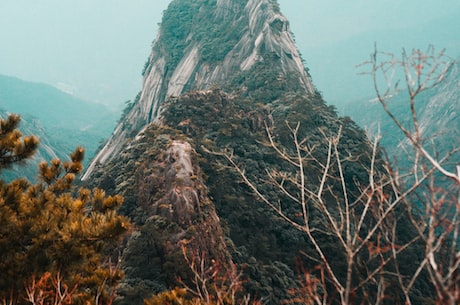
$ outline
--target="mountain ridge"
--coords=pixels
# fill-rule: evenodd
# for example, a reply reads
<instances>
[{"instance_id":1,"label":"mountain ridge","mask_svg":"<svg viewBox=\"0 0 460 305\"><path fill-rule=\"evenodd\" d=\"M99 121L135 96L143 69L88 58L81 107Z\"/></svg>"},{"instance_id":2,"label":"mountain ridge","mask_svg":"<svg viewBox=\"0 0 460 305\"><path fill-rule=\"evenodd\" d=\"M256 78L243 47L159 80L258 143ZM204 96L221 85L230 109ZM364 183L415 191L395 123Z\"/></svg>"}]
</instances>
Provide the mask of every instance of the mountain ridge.
<instances>
[{"instance_id":1,"label":"mountain ridge","mask_svg":"<svg viewBox=\"0 0 460 305\"><path fill-rule=\"evenodd\" d=\"M93 161L82 178L88 179L96 163L103 163L120 150L123 142L133 133L140 131L146 124L158 119L161 113L161 104L166 99L192 89L206 89L212 85L227 86L232 75L247 71L258 62L263 62L265 53L272 53L279 57L281 64L280 75L288 76L297 75L298 80L309 94L313 94L315 90L306 71L291 35L287 19L279 13L279 8L271 1L266 0L260 1L218 1L214 4L205 4L212 12L212 16L208 16L208 25L218 18L224 20L223 25L217 26L205 33L202 28L197 32L190 34L192 27L181 25L178 29L174 21L174 14L180 14L184 24L191 25L192 14L197 12L196 21L204 19L198 15L205 0L192 4L186 1L173 1L165 12L161 27L144 70L143 89L138 100L125 118L130 125L127 129L120 124L116 127L114 134ZM222 35L226 43L236 43L228 47L222 45L217 49L213 49L213 55L217 52L217 56L206 55L207 46L212 47L207 40L209 36L219 42ZM245 31L234 33L235 27ZM230 12L241 12L241 14L228 15ZM178 62L178 54L183 55ZM234 10L226 10L230 6ZM218 32L223 31L223 35Z\"/></svg>"}]
</instances>

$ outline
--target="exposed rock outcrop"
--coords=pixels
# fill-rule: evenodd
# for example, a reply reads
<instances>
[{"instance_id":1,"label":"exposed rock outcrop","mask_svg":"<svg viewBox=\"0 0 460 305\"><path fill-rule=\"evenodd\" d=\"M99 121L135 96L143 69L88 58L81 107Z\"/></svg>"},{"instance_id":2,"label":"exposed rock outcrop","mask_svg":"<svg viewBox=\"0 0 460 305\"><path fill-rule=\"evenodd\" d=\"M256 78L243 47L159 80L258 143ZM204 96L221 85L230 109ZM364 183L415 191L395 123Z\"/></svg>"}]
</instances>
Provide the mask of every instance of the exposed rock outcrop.
<instances>
[{"instance_id":1,"label":"exposed rock outcrop","mask_svg":"<svg viewBox=\"0 0 460 305\"><path fill-rule=\"evenodd\" d=\"M130 145L123 153L107 163L107 169L117 175L115 184L117 193L124 196L126 200L123 212L136 222L136 228L123 250L123 268L125 272L125 278L119 290L120 302L124 304L142 303L142 300L175 284L177 275L186 278L190 270L185 260L183 250L190 258L197 253L207 267L214 263L225 269L233 262L218 215L209 197L195 149L190 144L190 140L171 129L149 125ZM104 179L107 183L107 173L103 173Z\"/></svg>"},{"instance_id":2,"label":"exposed rock outcrop","mask_svg":"<svg viewBox=\"0 0 460 305\"><path fill-rule=\"evenodd\" d=\"M255 64L260 63L272 64L268 57L273 56L277 57L278 77L295 77L299 82L303 91L307 94L314 94L314 89L311 80L305 69L290 32L289 22L279 11L276 5L271 0L252 0L248 1L228 0L220 0L213 4L204 5L198 1L197 6L204 6L199 10L206 10L206 18L211 20L211 24L219 23L230 29L229 38L233 40L231 45L225 48L206 40L206 37L223 34L219 33L212 33L213 29L209 29L209 32L201 33L190 31L175 51L182 53L177 64L172 63L169 47L176 42L169 40L167 29L162 27L154 43L144 73L143 88L139 100L116 128L106 144L94 159L84 175L83 180L89 177L97 164L103 163L111 159L119 153L127 139L131 138L152 121L159 121L164 101L171 97L180 95L186 91L194 89L202 90L214 85L225 86L231 83L235 76L252 68ZM224 48L222 58L216 59L205 55L220 48ZM196 14L191 16L193 25L198 28L203 21L202 16ZM177 5L186 5L176 0L171 3L170 7ZM167 24L167 20L163 20L163 24Z\"/></svg>"},{"instance_id":3,"label":"exposed rock outcrop","mask_svg":"<svg viewBox=\"0 0 460 305\"><path fill-rule=\"evenodd\" d=\"M190 224L193 217L200 207L200 201L199 187L191 180L195 178L193 169L191 153L192 149L191 145L187 142L177 140L172 142L166 153L165 168L165 183L164 187L168 192L153 204L153 213L161 216L169 221L174 221L183 224Z\"/></svg>"}]
</instances>

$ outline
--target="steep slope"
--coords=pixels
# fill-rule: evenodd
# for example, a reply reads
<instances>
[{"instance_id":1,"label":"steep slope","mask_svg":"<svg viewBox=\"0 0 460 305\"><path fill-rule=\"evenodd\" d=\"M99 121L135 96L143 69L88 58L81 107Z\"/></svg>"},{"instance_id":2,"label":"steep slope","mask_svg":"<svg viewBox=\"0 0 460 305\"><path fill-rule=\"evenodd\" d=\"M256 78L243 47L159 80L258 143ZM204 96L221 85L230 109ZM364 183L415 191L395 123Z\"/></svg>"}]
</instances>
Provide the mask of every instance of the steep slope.
<instances>
[{"instance_id":1,"label":"steep slope","mask_svg":"<svg viewBox=\"0 0 460 305\"><path fill-rule=\"evenodd\" d=\"M306 147L316 147L310 157L318 163L309 164L305 172L306 183L314 189L321 179L322 164L326 164L328 151L325 138L341 131L340 152L354 158L343 159L343 179L352 186L347 190L351 200L361 193L358 185L368 183L368 168L372 151L362 130L352 120L339 118L333 107L327 105L315 89L292 40L288 22L279 11L276 0L246 1L240 0L196 1L174 0L164 14L161 28L145 67L143 88L83 177L84 182L124 196L125 202L121 211L136 223L135 231L122 250L122 265L126 274L120 293L119 304L139 304L150 294L175 287L178 283L174 279L190 272L179 250L184 243L193 251L204 254L206 258L224 265L236 264L243 271L245 291L262 299L264 304L280 304L289 298L289 289L297 289L296 268L300 266L312 271L319 264L313 247L304 234L284 222L263 204L216 152L228 151L269 199L279 203L292 218L298 217L298 204L267 181L268 169L276 169L295 176L295 168L267 146L267 128L272 132L277 142L291 152L296 150L286 122L294 126L299 123L298 133ZM345 256L337 247L338 240L329 235L326 227L318 236L333 267L345 273ZM311 208L311 221L322 224L325 217L318 209ZM329 191L342 189L337 178L331 184ZM332 193L326 200L336 206L337 200Z\"/></svg>"},{"instance_id":2,"label":"steep slope","mask_svg":"<svg viewBox=\"0 0 460 305\"><path fill-rule=\"evenodd\" d=\"M4 118L9 112L21 115L22 119L20 129L25 134L34 134L38 136L41 142L38 153L28 167L3 173L3 177L9 179L21 176L34 180L37 170L37 163L43 160L49 160L57 157L65 159L78 145L86 147L85 165L92 158L102 140L108 137L114 126L119 114L103 105L88 102L77 98L48 85L24 81L17 78L0 75L0 109Z\"/></svg>"},{"instance_id":3,"label":"steep slope","mask_svg":"<svg viewBox=\"0 0 460 305\"><path fill-rule=\"evenodd\" d=\"M133 136L147 124L158 119L162 109L162 103L168 98L176 96L190 90L205 89L212 85L226 86L234 82L236 75L249 71L257 64L270 63L272 57L277 57L279 60L276 66L276 77L285 78L295 78L302 90L310 94L314 93L314 88L304 67L289 30L289 23L272 1L266 0L237 1L231 0L207 1L173 1L165 12L160 31L144 68L143 88L138 101L119 124L105 146L98 154L82 179L88 178L97 163L102 163L114 157L121 149L125 141Z\"/></svg>"},{"instance_id":4,"label":"steep slope","mask_svg":"<svg viewBox=\"0 0 460 305\"><path fill-rule=\"evenodd\" d=\"M97 172L93 178L98 184L109 192L121 194L126 198L121 211L132 219L138 228L129 240L123 252L123 266L126 278L117 293L122 297L121 304L140 304L152 294L165 290L174 285L177 276L188 278L190 272L184 260L183 248L192 256L196 253L203 256L207 266L212 261L217 262L222 267L227 268L231 259L218 216L208 194L207 188L204 183L204 176L198 164L199 157L191 144L192 140L179 132L166 127L157 127L152 125L139 134L137 138L129 143L129 147L107 164L104 172Z\"/></svg>"},{"instance_id":5,"label":"steep slope","mask_svg":"<svg viewBox=\"0 0 460 305\"><path fill-rule=\"evenodd\" d=\"M288 91L268 105L257 104L256 100L235 93L229 94L218 89L190 92L166 102L161 125L153 123L131 140L120 153L93 173L89 181L111 193L124 195L125 201L121 211L135 221L139 228L134 241L130 240L124 251L124 266L127 277L121 291L122 304L142 303L136 296L148 297L149 293L157 292L174 286L173 275L188 269L177 252L171 253L169 249L179 247L178 235L185 239L206 238L208 246L203 249L215 249L211 258L231 256L233 261L244 267L248 291L265 299L270 304L278 304L288 297L288 289L295 287L295 261L301 258L300 250L310 253L311 247L303 235L273 215L269 208L257 201L251 191L242 183L237 175L222 164L223 160L207 151L219 151L225 148L233 153L256 181L264 180L266 168L287 168L283 161L268 147L260 143L266 140L264 125L279 126L276 130L277 137L287 148L292 144L289 134L283 127L285 121L302 123L301 133L311 137L311 144L319 143L323 137L322 132L333 133L343 124L343 149L361 157L361 161L367 162L370 152L363 133L350 121L341 121L332 108L326 107L320 96L306 97ZM206 195L207 201L199 201L200 212L190 214L193 225L183 225L183 220L174 216L188 213L181 201L167 201L171 198L189 198L189 196L175 195L182 192L179 185L184 186L190 191ZM185 141L197 150L196 169L192 171L186 170L190 166L170 157L176 141ZM366 170L358 164L346 163L346 177L348 181L366 178ZM171 197L168 176L171 161L175 166L177 172L189 171L187 179L177 179ZM215 209L220 219L219 225L223 229L201 230L199 225L214 227L214 218L202 213L209 208ZM308 176L312 184L318 180L319 169L311 167ZM334 243L330 242L327 247L336 258L342 256L335 250ZM273 198L277 197L276 190L260 184ZM316 157L322 160L325 156L321 149ZM189 180L201 181L199 185L189 184ZM223 237L226 247L219 242ZM344 260L337 259L338 266ZM179 227L181 234L174 230Z\"/></svg>"}]
</instances>

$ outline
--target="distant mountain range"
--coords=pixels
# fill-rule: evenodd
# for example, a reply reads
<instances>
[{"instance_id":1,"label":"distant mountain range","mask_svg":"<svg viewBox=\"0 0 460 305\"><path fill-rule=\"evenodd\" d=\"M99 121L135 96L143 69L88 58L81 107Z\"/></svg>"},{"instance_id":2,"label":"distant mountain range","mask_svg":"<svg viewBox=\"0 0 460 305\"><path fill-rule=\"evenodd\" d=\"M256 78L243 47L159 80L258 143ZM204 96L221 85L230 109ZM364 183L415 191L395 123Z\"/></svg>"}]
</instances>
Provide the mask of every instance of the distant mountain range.
<instances>
[{"instance_id":1,"label":"distant mountain range","mask_svg":"<svg viewBox=\"0 0 460 305\"><path fill-rule=\"evenodd\" d=\"M324 97L327 102L336 105L339 109L348 103L361 97L373 98L373 87L370 77L358 75L359 70L356 66L364 61L368 60L376 44L379 51L392 52L396 57L400 56L403 48L410 52L413 48L419 48L424 52L428 46L426 40L427 35L435 37L429 42L439 51L446 48L446 54L454 58L460 55L460 39L454 40L448 29L455 29L460 27L460 21L454 12L453 14L445 16L442 21L437 19L428 21L422 26L408 29L395 29L366 32L348 38L336 43L319 47L309 44L308 39L298 39L302 42L299 47L310 70L314 82L318 89L324 93ZM447 35L429 35L429 33L443 33Z\"/></svg>"},{"instance_id":2,"label":"distant mountain range","mask_svg":"<svg viewBox=\"0 0 460 305\"><path fill-rule=\"evenodd\" d=\"M86 150L85 164L89 162L98 147L111 133L120 113L103 105L89 102L63 92L49 85L25 81L14 77L0 75L0 116L5 117L10 113L15 113L21 115L21 121L20 130L26 135L34 134L40 138L39 151L27 167L17 167L2 172L2 177L8 180L17 177L25 177L33 180L37 171L36 164L41 161L56 158L66 159L76 146L83 146Z\"/></svg>"}]
</instances>

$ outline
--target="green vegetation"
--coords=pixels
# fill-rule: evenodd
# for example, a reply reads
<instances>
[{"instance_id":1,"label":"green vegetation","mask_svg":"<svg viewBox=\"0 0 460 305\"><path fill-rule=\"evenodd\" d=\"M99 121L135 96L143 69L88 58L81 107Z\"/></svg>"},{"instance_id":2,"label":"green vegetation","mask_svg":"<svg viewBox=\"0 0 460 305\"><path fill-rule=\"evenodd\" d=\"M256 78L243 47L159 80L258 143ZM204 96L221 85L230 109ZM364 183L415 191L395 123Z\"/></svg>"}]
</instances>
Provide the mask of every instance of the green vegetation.
<instances>
[{"instance_id":1,"label":"green vegetation","mask_svg":"<svg viewBox=\"0 0 460 305\"><path fill-rule=\"evenodd\" d=\"M157 292L179 284L166 276L174 273L168 266L183 266L183 259L179 252L166 254L159 250L177 234L177 225L166 225L163 217L156 216L147 220L145 215L152 213L148 203L155 202L165 190L160 170L165 151L172 140L186 140L197 149L200 167L207 177L205 181L212 203L221 219L230 245L229 249L234 260L246 266L243 271L245 290L252 295L269 299L273 305L289 298L288 290L296 286L295 276L296 260L300 260L309 267L314 267L302 257L300 250L312 248L301 234L276 218L268 208L258 202L248 188L242 184L236 174L222 166L222 160L206 151L231 150L252 177L260 181L266 175L265 168L288 168L264 143L266 137L265 124L274 128L278 140L290 147L292 139L283 127L286 121L302 121L302 132L309 134L309 142L313 145L323 140L323 132L332 133L343 125L344 142L340 149L361 156L364 163L370 154L363 132L352 121L339 119L332 107L327 107L319 95L306 97L278 90L272 103L257 103L258 99L244 95L230 95L217 88L208 92L191 92L164 104L168 111L163 112L164 124L161 128L151 124L141 138L132 144L130 149L104 166L104 170L96 172L92 183L104 187L110 192L122 194L126 199L123 212L141 226L141 234L127 250L126 281L131 288L125 292L126 304L134 300L128 296L140 295L142 287L151 287L151 293ZM354 181L366 178L366 169L358 162L345 162L347 179ZM311 184L317 183L319 169L310 168L308 178ZM336 252L335 241L331 240L327 242L331 255ZM278 196L274 189L264 186L274 198ZM316 157L322 160L326 157L321 150ZM283 198L289 210L288 198ZM191 234L194 225L187 230ZM297 213L292 205L292 214Z\"/></svg>"},{"instance_id":2,"label":"green vegetation","mask_svg":"<svg viewBox=\"0 0 460 305\"><path fill-rule=\"evenodd\" d=\"M19 79L0 75L0 118L6 118L9 113L21 113L22 123L19 129L24 133L32 133L39 137L42 144L39 148L36 159L32 159L24 166L19 167L14 166L9 170L1 173L3 179L9 181L18 177L25 177L32 182L36 177L36 169L39 161L44 160L50 161L54 158L67 159L66 152L74 149L77 144L85 147L87 159L83 162L85 166L95 153L101 139L107 138L115 126L119 113L110 109L103 105L88 102L77 98L48 85L23 81Z\"/></svg>"},{"instance_id":3,"label":"green vegetation","mask_svg":"<svg viewBox=\"0 0 460 305\"><path fill-rule=\"evenodd\" d=\"M259 53L264 58L246 71L232 74L225 84L201 91L192 91L164 102L160 122L131 128L124 147L106 163L98 165L84 188L77 190L71 185L82 168L83 149L78 148L67 163L56 160L40 163L38 184L20 180L0 183L0 240L0 274L8 275L0 280L0 301L31 299L29 291L51 298L57 295L55 282L64 283L67 304L129 304L238 305L259 304L255 298L266 304L410 304L442 304L458 304L458 243L458 210L453 218L445 217L456 208L459 178L446 171L456 191L451 193L423 181L434 181L432 173L443 166L429 160L422 148L423 139L412 140L418 156L414 164L416 185L408 185L384 158L380 147L370 142L363 130L348 117L339 118L335 108L326 104L319 92L305 93L297 74L284 72L278 55L262 48ZM193 40L200 44L201 60L211 66L222 60L244 33L247 21L237 14L225 16L217 22L208 16L216 6L216 0L175 0L164 14L160 41L155 45L166 57L165 83ZM29 158L38 144L35 137L23 138L17 131L18 117L2 121L0 137L0 169ZM128 218L135 226L123 246L120 262L111 254L128 228ZM135 100L127 102L119 124L126 124L127 114L138 106L139 93ZM415 211L414 200L425 200L425 211ZM270 26L276 31L282 29L283 23L274 20ZM373 73L386 66L374 62ZM267 2L278 12L277 1ZM242 8L247 1L236 2ZM421 75L421 64L415 70ZM399 112L398 105L390 111Z\"/></svg>"},{"instance_id":4,"label":"green vegetation","mask_svg":"<svg viewBox=\"0 0 460 305\"><path fill-rule=\"evenodd\" d=\"M122 198L118 196L106 196L104 191L97 189L90 190L81 188L77 191L72 185L76 175L81 172L84 148L77 148L70 156L70 162L53 161L39 163L39 182L33 185L24 179L18 179L8 183L0 181L0 245L1 251L0 258L0 301L6 304L39 304L40 300L45 304L50 304L61 297L69 304L96 304L105 303L114 298L114 288L122 276L122 271L116 267L117 259L110 260L110 252L129 227L129 220L116 214L116 210L122 204ZM38 140L34 137L23 137L17 129L20 117L12 115L4 120L0 120L0 170L29 157L36 151Z\"/></svg>"},{"instance_id":5,"label":"green vegetation","mask_svg":"<svg viewBox=\"0 0 460 305\"><path fill-rule=\"evenodd\" d=\"M225 266L230 259L230 255L223 240L223 235L214 208L207 196L206 188L203 183L203 177L198 165L198 157L195 152L190 151L194 175L189 177L176 177L176 171L180 170L181 163L175 163L178 156L170 152L170 148L174 141L184 141L191 143L191 139L177 130L166 126L160 127L152 125L148 127L138 139L134 141L132 147L117 158L107 164L108 171L95 176L93 183L104 185L108 191L113 191L123 195L126 199L121 211L130 217L137 224L137 229L123 253L123 266L126 276L118 292L122 299L123 304L136 304L156 293L163 291L172 285L177 285L177 276L188 282L191 276L180 245L184 244L206 255L208 261L215 260ZM203 236L198 232L206 232Z\"/></svg>"},{"instance_id":6,"label":"green vegetation","mask_svg":"<svg viewBox=\"0 0 460 305\"><path fill-rule=\"evenodd\" d=\"M122 113L118 121L118 123L123 122L126 117L136 104L139 102L142 93L140 90L133 101L129 100L125 102L125 106L122 111Z\"/></svg>"},{"instance_id":7,"label":"green vegetation","mask_svg":"<svg viewBox=\"0 0 460 305\"><path fill-rule=\"evenodd\" d=\"M166 11L164 11L161 26L161 34L162 48L164 48L167 55L169 57L167 62L172 72L176 67L183 55L187 37L192 32L194 15L198 13L201 6L206 4L208 0L193 1L181 0L171 2Z\"/></svg>"},{"instance_id":8,"label":"green vegetation","mask_svg":"<svg viewBox=\"0 0 460 305\"><path fill-rule=\"evenodd\" d=\"M289 290L299 288L295 273L299 264L312 271L316 268L318 262L308 259L316 255L305 236L275 216L269 208L261 203L235 173L222 164L223 159L208 152L228 150L271 199L281 201L290 215L297 217L298 211L291 199L279 194L275 187L263 183L269 168L292 171L292 167L277 156L267 144L266 127L273 131L278 142L291 151L295 149L285 123L301 122L301 133L308 145L320 147L313 156L324 163L327 155L327 149L324 145L325 136L334 135L342 125L343 134L339 150L343 153L355 155L355 159L344 162L345 179L355 186L349 189L352 199L359 195L358 183L368 180L366 164L370 162L372 153L364 132L349 119L340 119L333 107L327 106L319 93L306 96L298 91L301 86L297 74L286 74L278 63L279 57L265 50L261 50L264 61L255 64L249 70L232 75L223 90L216 87L207 92L193 91L166 102L161 128L152 124L134 141L130 142L128 149L93 174L93 185L102 186L111 194L121 194L127 199L121 211L139 225L139 234L127 248L124 264L126 276L122 286L123 304L140 303L140 299L181 285L173 279L175 274L188 275L187 267L175 245L178 235L191 237L198 226L193 225L186 229L170 221L150 206L163 196L165 184L164 178L165 156L168 145L174 140L186 140L196 149L200 168L204 176L197 175L195 179L204 180L209 197L221 220L228 248L233 260L243 267L245 292L263 299L272 304L278 304L291 298ZM161 31L161 52L167 53L167 73L171 73L182 57L189 42L195 40L200 43L202 60L210 64L220 61L242 36L246 22L236 14L218 22L208 15L216 1L174 1L164 15ZM331 257L335 257L335 267L345 273L344 255L337 250L337 239L322 235L321 241ZM317 186L322 168L310 166L306 176L309 186ZM150 302L161 302L173 295L175 291L169 291L152 298ZM315 210L314 215L318 223L324 222L324 215ZM340 182L336 181L331 188L340 189Z\"/></svg>"},{"instance_id":9,"label":"green vegetation","mask_svg":"<svg viewBox=\"0 0 460 305\"><path fill-rule=\"evenodd\" d=\"M216 22L215 17L208 15L216 5L216 1L209 0L191 1L182 0L172 2L164 13L161 25L161 45L165 52L169 58L168 63L170 69L174 70L184 53L184 49L190 40L200 43L200 54L203 61L211 64L222 61L226 55L236 44L241 38L246 22L242 21L240 15L236 20L234 16ZM241 1L240 6L243 8L247 1Z\"/></svg>"},{"instance_id":10,"label":"green vegetation","mask_svg":"<svg viewBox=\"0 0 460 305\"><path fill-rule=\"evenodd\" d=\"M147 291L160 294L148 300L154 302L172 297L182 300L176 290L160 293L179 285L173 278L167 279L172 274L189 274L179 251L165 253L160 250L184 229L167 221L148 205L162 196L165 187L161 172L168 145L175 140L184 140L192 144L198 152L197 156L212 203L220 217L232 260L243 266L244 288L246 293L260 297L271 304L292 300L304 287L302 281L294 280L300 267L315 282L320 275L317 255L311 242L300 232L274 215L272 210L261 202L235 172L229 170L219 155L209 153L225 151L231 153L236 163L244 169L248 176L269 199L282 204L284 213L300 221L298 205L267 181L267 169L285 172L287 176L295 172L295 167L278 156L267 142L267 127L281 148L291 155L296 151L292 135L285 122L301 122L298 132L304 146L315 148L309 157L316 162L306 162L305 173L306 186L310 189L318 188L328 153L325 139L336 135L341 129L341 137L337 147L339 155L346 156L341 162L342 175L336 166L329 172L331 179L325 197L329 209L344 202L334 195L342 191L342 180L347 186L348 199L352 202L363 195L363 187L369 183L369 167L373 153L365 134L349 117L339 118L334 107L326 105L319 93L307 97L294 93L296 79L287 81L276 77L276 68L255 65L252 70L236 77L232 94L215 87L207 91L193 91L165 102L162 126L150 125L139 139L130 144L130 148L96 174L94 183L122 193L127 199L126 213L141 226L141 235L128 247L126 264L128 289L125 294L126 304L134 300L130 295L148 296ZM318 231L315 235L336 273L342 281L347 271L345 253L338 247L339 239L328 233L327 225L322 233ZM408 262L419 263L423 260L423 245L415 241L409 249L398 255L400 274L409 274L415 271ZM407 211L400 207L394 211L398 217L398 230L395 236L401 244L417 238ZM427 273L423 271L415 282L412 294L413 300L423 304L433 296ZM366 247L356 255L358 262L369 262L368 268L374 268L379 260L369 254L381 241L379 236L373 236ZM312 226L324 226L328 221L321 209L310 208ZM376 150L374 169L379 176L385 171L380 150ZM367 291L360 290L356 298L374 298L377 291L366 286ZM400 291L389 275L387 291ZM357 277L366 276L366 269L358 269L359 265L353 269ZM195 226L190 226L182 235L192 237ZM375 223L374 216L366 216L366 226ZM149 274L141 270L142 266L151 266ZM268 84L258 75L262 72L269 80ZM151 213L156 216L145 219ZM363 211L358 207L356 213Z\"/></svg>"},{"instance_id":11,"label":"green vegetation","mask_svg":"<svg viewBox=\"0 0 460 305\"><path fill-rule=\"evenodd\" d=\"M217 22L212 18L207 17L203 12L198 18L204 23L194 32L194 38L201 43L200 54L201 54L201 58L204 62L213 63L223 61L225 57L235 46L239 40L240 40L245 28L245 22L240 19L235 20L232 18L227 18L220 22Z\"/></svg>"}]
</instances>

